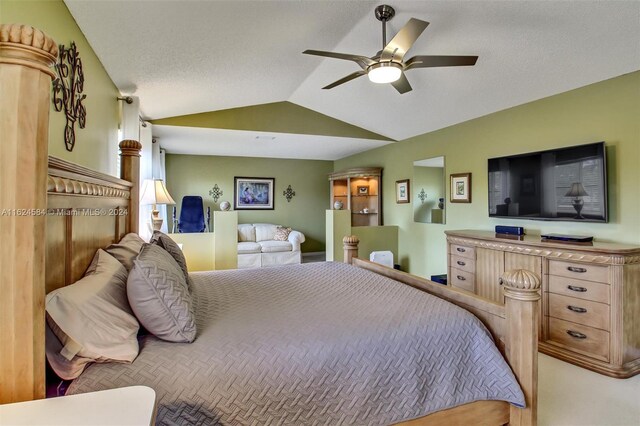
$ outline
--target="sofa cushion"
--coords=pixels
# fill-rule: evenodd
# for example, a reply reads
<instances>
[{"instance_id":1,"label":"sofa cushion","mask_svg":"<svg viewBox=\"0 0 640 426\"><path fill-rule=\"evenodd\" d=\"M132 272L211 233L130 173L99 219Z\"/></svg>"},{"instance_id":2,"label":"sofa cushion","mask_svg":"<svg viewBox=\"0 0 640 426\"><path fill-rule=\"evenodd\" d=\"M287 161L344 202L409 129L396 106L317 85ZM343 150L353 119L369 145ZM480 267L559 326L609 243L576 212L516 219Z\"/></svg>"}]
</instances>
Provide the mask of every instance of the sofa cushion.
<instances>
[{"instance_id":1,"label":"sofa cushion","mask_svg":"<svg viewBox=\"0 0 640 426\"><path fill-rule=\"evenodd\" d=\"M262 241L258 244L262 247L262 253L266 253L283 252L292 251L293 247L291 243L287 241Z\"/></svg>"},{"instance_id":2,"label":"sofa cushion","mask_svg":"<svg viewBox=\"0 0 640 426\"><path fill-rule=\"evenodd\" d=\"M262 249L261 245L259 243L253 242L241 242L239 243L238 244L238 254L244 254L261 253Z\"/></svg>"},{"instance_id":3,"label":"sofa cushion","mask_svg":"<svg viewBox=\"0 0 640 426\"><path fill-rule=\"evenodd\" d=\"M254 226L250 224L239 224L238 227L238 242L256 242L256 231Z\"/></svg>"},{"instance_id":4,"label":"sofa cushion","mask_svg":"<svg viewBox=\"0 0 640 426\"><path fill-rule=\"evenodd\" d=\"M286 227L278 226L276 230L276 232L274 238L275 241L288 241L289 234L290 234L292 230L290 227Z\"/></svg>"},{"instance_id":5,"label":"sofa cushion","mask_svg":"<svg viewBox=\"0 0 640 426\"><path fill-rule=\"evenodd\" d=\"M255 224L255 229L256 237L255 241L257 242L274 240L277 228L277 225L267 224Z\"/></svg>"}]
</instances>

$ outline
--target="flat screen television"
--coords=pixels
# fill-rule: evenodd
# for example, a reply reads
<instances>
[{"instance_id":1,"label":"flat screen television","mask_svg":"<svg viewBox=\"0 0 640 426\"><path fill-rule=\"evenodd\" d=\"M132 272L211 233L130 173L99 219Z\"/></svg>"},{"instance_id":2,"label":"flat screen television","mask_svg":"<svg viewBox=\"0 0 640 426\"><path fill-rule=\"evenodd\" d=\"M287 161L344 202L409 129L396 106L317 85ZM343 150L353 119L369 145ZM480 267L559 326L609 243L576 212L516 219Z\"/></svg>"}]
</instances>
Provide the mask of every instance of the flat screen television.
<instances>
[{"instance_id":1,"label":"flat screen television","mask_svg":"<svg viewBox=\"0 0 640 426\"><path fill-rule=\"evenodd\" d=\"M547 220L593 222L608 222L606 154L604 141L590 144L497 158L488 159L488 176L489 216L494 217Z\"/></svg>"}]
</instances>

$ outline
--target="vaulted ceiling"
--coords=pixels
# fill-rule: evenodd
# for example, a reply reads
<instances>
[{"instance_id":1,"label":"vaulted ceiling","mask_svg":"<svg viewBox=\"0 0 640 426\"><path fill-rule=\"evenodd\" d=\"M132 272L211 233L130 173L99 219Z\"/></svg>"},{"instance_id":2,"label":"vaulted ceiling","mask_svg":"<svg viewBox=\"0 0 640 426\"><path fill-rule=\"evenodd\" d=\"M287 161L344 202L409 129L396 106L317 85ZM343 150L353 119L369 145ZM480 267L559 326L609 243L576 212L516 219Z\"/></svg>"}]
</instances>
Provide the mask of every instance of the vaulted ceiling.
<instances>
[{"instance_id":1,"label":"vaulted ceiling","mask_svg":"<svg viewBox=\"0 0 640 426\"><path fill-rule=\"evenodd\" d=\"M363 77L328 91L320 88L358 69L354 63L300 54L305 49L327 50L373 56L381 47L381 28L372 11L381 1L155 1L65 0L66 4L115 83L123 93L139 96L144 118L155 119L287 101L391 139L400 140L568 90L640 69L640 1L390 1L397 13L387 27L390 37L413 16L431 23L408 54L479 55L475 67L420 69L406 73L414 90L401 96L389 85L373 84Z\"/></svg>"}]
</instances>

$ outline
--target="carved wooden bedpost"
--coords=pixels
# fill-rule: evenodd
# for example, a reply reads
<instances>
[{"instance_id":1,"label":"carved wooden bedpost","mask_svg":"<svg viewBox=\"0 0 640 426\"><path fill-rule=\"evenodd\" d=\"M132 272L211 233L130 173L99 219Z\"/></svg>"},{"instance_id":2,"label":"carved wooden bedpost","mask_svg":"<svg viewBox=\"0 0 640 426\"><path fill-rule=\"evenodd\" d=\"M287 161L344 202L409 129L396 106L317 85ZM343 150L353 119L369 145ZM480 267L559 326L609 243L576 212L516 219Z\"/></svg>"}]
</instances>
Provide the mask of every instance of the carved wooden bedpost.
<instances>
[{"instance_id":1,"label":"carved wooden bedpost","mask_svg":"<svg viewBox=\"0 0 640 426\"><path fill-rule=\"evenodd\" d=\"M44 313L45 281L45 245L43 239L46 231L48 142L51 83L54 74L50 68L55 62L58 52L56 42L41 31L27 25L11 24L0 24L0 242L0 375L0 404L42 398L45 394Z\"/></svg>"},{"instance_id":2,"label":"carved wooden bedpost","mask_svg":"<svg viewBox=\"0 0 640 426\"><path fill-rule=\"evenodd\" d=\"M352 235L350 236L346 236L343 238L344 258L344 263L350 264L352 263L352 259L358 257L358 248L359 240L357 236Z\"/></svg>"},{"instance_id":3,"label":"carved wooden bedpost","mask_svg":"<svg viewBox=\"0 0 640 426\"><path fill-rule=\"evenodd\" d=\"M140 183L140 152L142 148L142 144L135 140L124 140L119 143L121 160L121 179L129 181L133 184L130 195L128 213L128 217L126 223L126 233L138 233L139 221Z\"/></svg>"},{"instance_id":4,"label":"carved wooden bedpost","mask_svg":"<svg viewBox=\"0 0 640 426\"><path fill-rule=\"evenodd\" d=\"M539 276L527 270L520 269L505 272L501 278L501 282L504 286L505 306L507 325L507 336L510 343L506 349L507 359L523 390L527 407L523 409L512 406L510 408L510 425L519 425L524 426L537 424L537 391L538 371L537 367L538 347L540 288L541 282Z\"/></svg>"}]
</instances>

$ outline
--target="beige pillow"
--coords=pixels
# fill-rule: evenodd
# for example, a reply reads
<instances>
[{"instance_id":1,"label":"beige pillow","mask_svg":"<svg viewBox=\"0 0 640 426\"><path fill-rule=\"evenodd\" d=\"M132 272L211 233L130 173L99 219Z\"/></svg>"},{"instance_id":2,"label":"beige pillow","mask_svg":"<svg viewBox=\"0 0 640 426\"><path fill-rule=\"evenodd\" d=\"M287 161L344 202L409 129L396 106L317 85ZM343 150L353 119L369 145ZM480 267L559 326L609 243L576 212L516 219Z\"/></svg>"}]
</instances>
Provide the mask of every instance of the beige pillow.
<instances>
[{"instance_id":1,"label":"beige pillow","mask_svg":"<svg viewBox=\"0 0 640 426\"><path fill-rule=\"evenodd\" d=\"M289 234L290 234L292 230L290 227L286 228L281 226L278 226L275 233L274 238L275 241L288 241Z\"/></svg>"},{"instance_id":2,"label":"beige pillow","mask_svg":"<svg viewBox=\"0 0 640 426\"><path fill-rule=\"evenodd\" d=\"M151 333L164 340L175 342L192 342L196 335L196 327L191 296L183 273L179 266L169 253L157 245L151 244L144 244L140 253L134 262L134 266L129 275L127 282L127 295L133 311L142 325Z\"/></svg>"},{"instance_id":3,"label":"beige pillow","mask_svg":"<svg viewBox=\"0 0 640 426\"><path fill-rule=\"evenodd\" d=\"M130 362L136 358L139 350L137 336L139 325L130 308L126 293L127 272L122 264L103 250L98 250L85 276L74 284L50 292L46 298L47 323L63 347L56 353L47 353L51 365L61 378L71 378L82 371L87 362L107 362L111 361ZM72 363L64 368L54 361L62 358Z\"/></svg>"},{"instance_id":4,"label":"beige pillow","mask_svg":"<svg viewBox=\"0 0 640 426\"><path fill-rule=\"evenodd\" d=\"M256 242L266 241L273 240L274 238L277 227L277 225L265 224L254 224L256 232Z\"/></svg>"},{"instance_id":5,"label":"beige pillow","mask_svg":"<svg viewBox=\"0 0 640 426\"><path fill-rule=\"evenodd\" d=\"M190 282L187 267L186 260L182 251L178 245L167 235L159 231L154 231L153 235L150 242L151 244L155 244L161 247L171 255L183 272L183 273L188 284Z\"/></svg>"},{"instance_id":6,"label":"beige pillow","mask_svg":"<svg viewBox=\"0 0 640 426\"><path fill-rule=\"evenodd\" d=\"M119 243L109 245L106 249L107 253L114 257L123 264L128 272L130 271L133 266L133 260L137 257L144 242L136 233L129 233L122 238Z\"/></svg>"},{"instance_id":7,"label":"beige pillow","mask_svg":"<svg viewBox=\"0 0 640 426\"><path fill-rule=\"evenodd\" d=\"M242 224L238 226L238 242L256 242L256 231L254 226L249 224Z\"/></svg>"}]
</instances>

